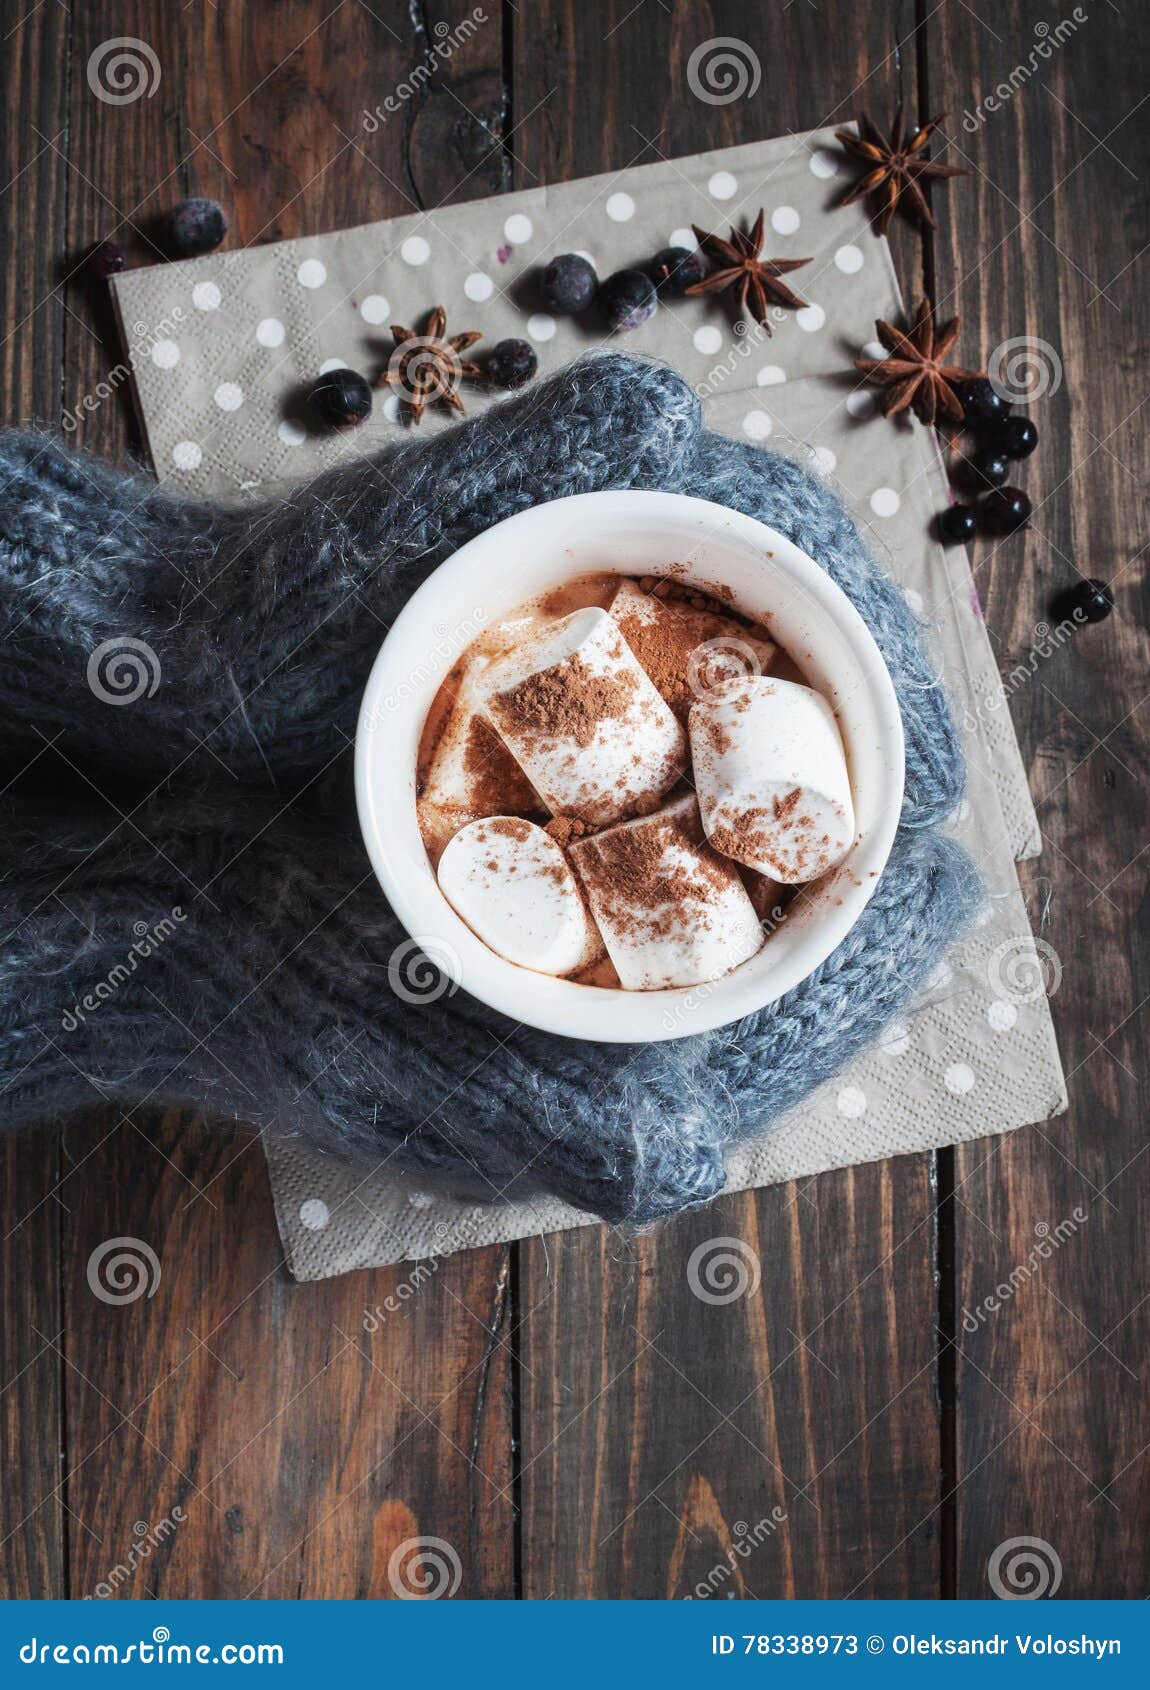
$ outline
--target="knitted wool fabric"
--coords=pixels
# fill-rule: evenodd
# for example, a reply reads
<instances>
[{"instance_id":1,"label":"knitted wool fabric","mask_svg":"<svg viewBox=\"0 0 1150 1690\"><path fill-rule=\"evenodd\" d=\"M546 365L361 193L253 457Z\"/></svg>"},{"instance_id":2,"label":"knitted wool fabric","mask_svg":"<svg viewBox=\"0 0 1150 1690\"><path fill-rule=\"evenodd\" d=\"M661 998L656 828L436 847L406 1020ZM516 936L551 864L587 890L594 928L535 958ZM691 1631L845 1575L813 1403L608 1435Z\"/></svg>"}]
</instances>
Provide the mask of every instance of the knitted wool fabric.
<instances>
[{"instance_id":1,"label":"knitted wool fabric","mask_svg":"<svg viewBox=\"0 0 1150 1690\"><path fill-rule=\"evenodd\" d=\"M712 1196L723 1186L725 1149L794 1105L865 1045L914 993L980 898L977 875L963 852L933 828L961 796L962 768L946 704L902 596L874 564L835 499L787 459L701 434L696 399L672 371L611 355L587 360L471 425L339 470L263 509L236 511L190 503L26 434L0 436L0 612L7 651L0 682L9 760L17 765L53 739L114 798L116 777L177 778L133 810L12 798L0 816L0 877L9 936L0 944L0 1125L17 1125L105 1096L122 1102L185 1103L294 1134L480 1200L545 1190L612 1221L646 1222ZM784 1000L724 1030L663 1045L609 1046L559 1039L511 1024L442 980L428 984L369 870L355 824L344 757L361 689L387 622L433 565L488 524L540 500L607 486L660 486L717 499L759 516L791 537L834 575L873 629L893 676L908 733L907 797L894 852L868 907L837 952ZM85 674L91 651L124 633L149 642L162 667L156 693L120 710L94 701ZM214 761L249 781L210 785L199 771Z\"/></svg>"}]
</instances>

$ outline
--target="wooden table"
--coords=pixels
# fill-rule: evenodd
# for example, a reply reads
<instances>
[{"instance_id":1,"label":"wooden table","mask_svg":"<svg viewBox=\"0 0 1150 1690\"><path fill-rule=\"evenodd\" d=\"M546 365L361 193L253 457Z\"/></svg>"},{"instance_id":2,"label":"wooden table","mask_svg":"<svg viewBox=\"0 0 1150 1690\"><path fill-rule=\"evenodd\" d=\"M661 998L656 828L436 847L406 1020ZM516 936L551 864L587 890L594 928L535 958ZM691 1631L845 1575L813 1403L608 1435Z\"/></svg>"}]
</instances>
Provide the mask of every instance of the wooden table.
<instances>
[{"instance_id":1,"label":"wooden table","mask_svg":"<svg viewBox=\"0 0 1150 1690\"><path fill-rule=\"evenodd\" d=\"M987 1558L1004 1539L1038 1536L1061 1558L1063 1596L1143 1596L1150 1526L1146 1104L1147 638L1139 614L1146 458L1146 298L1136 258L1147 241L1147 96L1130 13L1103 0L1043 58L1030 52L1063 13L1030 0L799 0L767 7L739 0L485 0L486 19L374 135L361 121L469 9L463 0L234 0L5 0L2 54L10 97L0 127L4 418L58 422L119 356L74 267L91 240L118 232L135 262L152 261L151 219L187 192L221 199L236 243L262 242L846 118L863 106L885 124L900 98L921 119L947 106L952 136L977 173L935 195L942 227L924 239L898 224L894 247L904 287L966 317L964 349L979 362L1009 333L1044 337L1061 350L1066 377L1038 414L1044 439L1024 473L1037 513L1027 537L975 551L977 582L1004 671L1030 651L1052 591L1080 571L1115 581L1119 613L1060 648L1012 698L1046 843L1022 877L1034 917L1065 969L1054 1007L1073 1102L1068 1117L1012 1136L731 1198L633 1242L596 1229L449 1258L370 1342L362 1321L406 1276L402 1268L297 1286L283 1270L261 1151L250 1136L172 1114L136 1124L109 1110L4 1145L3 1584L8 1595L89 1594L178 1508L182 1515L116 1591L139 1596L388 1597L391 1552L414 1535L443 1538L460 1558L463 1596L672 1598L707 1580L719 1596L987 1596ZM762 1293L718 1309L690 1294L683 1269L694 1243L720 1233L746 1239L764 1259ZM85 1283L90 1251L113 1234L152 1239L166 1264L155 1298L118 1309L96 1300ZM690 96L684 70L693 45L722 34L752 43L763 69L757 96L714 107ZM116 108L92 98L84 70L95 47L120 34L150 42L163 69L155 96ZM1089 1221L973 1334L962 1318L1079 1205ZM133 441L123 394L83 421L82 443L123 458ZM971 132L962 117L1002 81L1009 91Z\"/></svg>"}]
</instances>

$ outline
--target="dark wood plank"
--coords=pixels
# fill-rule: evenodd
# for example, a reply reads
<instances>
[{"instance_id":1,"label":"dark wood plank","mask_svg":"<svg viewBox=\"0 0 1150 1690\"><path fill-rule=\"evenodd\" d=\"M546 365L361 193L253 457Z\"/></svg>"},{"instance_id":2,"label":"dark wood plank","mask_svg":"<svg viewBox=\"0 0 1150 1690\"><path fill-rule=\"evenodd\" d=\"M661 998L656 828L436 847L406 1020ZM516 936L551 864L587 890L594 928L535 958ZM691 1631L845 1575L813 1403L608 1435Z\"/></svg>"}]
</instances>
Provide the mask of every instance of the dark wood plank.
<instances>
[{"instance_id":1,"label":"dark wood plank","mask_svg":"<svg viewBox=\"0 0 1150 1690\"><path fill-rule=\"evenodd\" d=\"M365 1311L382 1308L413 1271L408 1267L298 1287L282 1271L261 1151L225 1130L146 1111L98 1145L109 1121L75 1128L75 1157L93 1153L69 1189L63 1354L69 1437L63 1493L71 1515L72 1595L87 1594L119 1564L132 1573L116 1592L173 1596L388 1596L390 1555L410 1537L441 1537L459 1558L462 1595L507 1595L513 1584L510 1484L511 1410L505 1339L509 1253L493 1248L443 1264L380 1332L364 1330ZM135 262L155 261L154 219L185 192L216 196L229 212L232 244L281 238L413 209L407 123L421 117L421 102L404 102L404 120L366 137L361 114L408 77L424 46L405 5L319 7L297 0L277 6L259 29L241 9L149 0L127 21L122 7L95 3L77 15L73 57L80 66L103 39L130 31L156 46L163 72L156 95L116 109L94 101L83 77L73 77L69 246L117 232ZM153 1298L123 1308L101 1304L85 1281L90 1253L114 1235L145 1240L161 1259L161 1282ZM66 390L87 392L121 353L103 339L99 305L73 281ZM489 183L447 147L420 155L419 192L429 198L487 190ZM486 101L500 56L498 22L451 58L451 76L473 76ZM121 455L133 441L128 410L108 402L84 424L84 444ZM187 1514L153 1554L126 1559L178 1506Z\"/></svg>"},{"instance_id":2,"label":"dark wood plank","mask_svg":"<svg viewBox=\"0 0 1150 1690\"><path fill-rule=\"evenodd\" d=\"M527 1597L797 1597L929 1595L937 1589L937 1429L934 1410L933 1213L926 1181L869 1166L765 1193L734 1196L630 1245L606 1232L568 1235L526 1251L522 1486ZM761 1272L761 1286L729 1302L708 1301L691 1290L688 1265L697 1249L705 1262L728 1256L734 1275Z\"/></svg>"},{"instance_id":3,"label":"dark wood plank","mask_svg":"<svg viewBox=\"0 0 1150 1690\"><path fill-rule=\"evenodd\" d=\"M1061 386L1032 407L1044 437L1020 474L1036 505L1029 534L977 553L977 578L1005 671L1036 646L1036 624L1050 621L1049 593L1081 572L1114 579L1120 612L1061 646L1010 699L1029 762L1046 847L1024 874L1033 912L1061 964L1061 986L1052 1004L1069 1081L1071 1113L1044 1126L956 1152L958 1595L988 1596L988 1560L1006 1538L1044 1538L1061 1559L1063 1596L1140 1596L1150 1534L1146 1505L1150 1412L1141 1375L1150 1339L1146 1246L1149 1172L1141 1084L1147 1070L1145 923L1147 848L1145 593L1146 470L1145 377L1150 318L1137 258L1147 242L1145 83L1119 13L1104 7L1062 35L1035 1L947 3L931 40L931 103L977 119L950 127L979 173L951 201L954 214L937 239L939 288L968 319L964 348L985 360L1008 335L1049 342L1065 367ZM1015 93L978 122L979 103L1019 66ZM984 1306L1004 1283L1011 1289L997 1309Z\"/></svg>"},{"instance_id":4,"label":"dark wood plank","mask_svg":"<svg viewBox=\"0 0 1150 1690\"><path fill-rule=\"evenodd\" d=\"M391 1558L409 1538L441 1538L458 1558L461 1596L508 1594L510 1525L505 1279L492 1279L493 1252L463 1255L436 1265L355 1274L320 1284L293 1285L281 1266L262 1153L256 1140L171 1117L148 1136L148 1181L140 1181L142 1140L134 1126L123 1124L88 1169L92 1200L73 1212L67 1261L65 1359L71 1433L66 1494L73 1524L73 1588L81 1596L113 1582L116 1595L388 1598ZM119 1306L94 1295L85 1264L105 1238L125 1239L154 1293Z\"/></svg>"},{"instance_id":5,"label":"dark wood plank","mask_svg":"<svg viewBox=\"0 0 1150 1690\"><path fill-rule=\"evenodd\" d=\"M934 1205L931 1158L923 1156L721 1201L630 1246L598 1231L522 1246L524 1594L539 1597L684 1595L701 1583L718 1595L924 1597L938 1592L940 1561L934 1515L938 1500L939 1423L935 1395ZM564 4L555 0L515 34L515 181L524 186L847 119L861 100L885 120L898 98L915 99L916 34L912 7L795 6L783 18L756 6L728 3L706 9ZM753 99L704 106L687 92L685 68L692 47L713 35L748 41L762 61L762 85ZM762 1290L728 1306L706 1306L689 1289L686 1266L695 1247L722 1236L744 1241L762 1258ZM917 246L899 230L897 249L908 293L919 287Z\"/></svg>"},{"instance_id":6,"label":"dark wood plank","mask_svg":"<svg viewBox=\"0 0 1150 1690\"><path fill-rule=\"evenodd\" d=\"M59 1332L60 1166L57 1135L47 1131L0 1144L0 1280L6 1305L0 1327L0 1469L6 1475L0 1512L0 1596L51 1597L63 1588L65 1550L62 1505L56 1489L63 1432L59 1366L38 1330L53 1340ZM7 8L0 47L0 76L8 89L20 88L22 97L6 101L0 125L0 248L5 253L0 286L3 328L0 344L0 414L5 424L57 421L63 348L63 306L54 292L56 253L53 243L39 238L45 206L62 204L65 166L58 150L66 123L68 9L55 6Z\"/></svg>"}]
</instances>

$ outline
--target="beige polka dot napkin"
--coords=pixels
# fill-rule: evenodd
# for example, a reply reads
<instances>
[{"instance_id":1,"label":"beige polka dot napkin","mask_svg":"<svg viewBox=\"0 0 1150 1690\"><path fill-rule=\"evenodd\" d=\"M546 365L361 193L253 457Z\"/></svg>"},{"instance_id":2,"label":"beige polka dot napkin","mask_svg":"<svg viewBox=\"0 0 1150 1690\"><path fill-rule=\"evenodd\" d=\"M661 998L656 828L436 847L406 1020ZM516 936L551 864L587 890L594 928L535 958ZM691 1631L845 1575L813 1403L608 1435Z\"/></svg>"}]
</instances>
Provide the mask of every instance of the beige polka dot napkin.
<instances>
[{"instance_id":1,"label":"beige polka dot napkin","mask_svg":"<svg viewBox=\"0 0 1150 1690\"><path fill-rule=\"evenodd\" d=\"M1049 959L1036 952L1014 865L1041 845L1019 752L966 556L930 539L930 517L946 503L946 477L933 438L917 425L885 423L851 377L853 359L873 338L875 318L897 319L903 308L886 241L874 236L860 207L837 208L845 177L833 134L820 130L278 244L123 274L112 284L157 475L191 492L247 498L402 437L394 400L385 400L355 435L316 440L301 426L300 395L321 371L343 362L371 376L388 361L392 321L418 328L433 305L446 307L449 331L480 329L488 345L509 335L532 340L544 374L600 340L584 326L548 315L532 296L531 273L546 256L573 249L591 256L601 274L644 261L665 244L692 244L691 224L721 232L766 210L768 255L812 259L792 280L808 305L781 316L771 337L737 326L714 300L696 298L663 310L622 345L670 361L698 388L711 427L794 454L834 485L921 616L963 726L971 780L955 831L979 861L991 895L982 923L942 964L906 1020L778 1126L731 1157L730 1189L742 1189L1011 1130L1065 1108L1064 1085L1046 995L1056 984ZM431 1196L390 1172L344 1165L299 1145L268 1144L275 1207L291 1270L302 1280L593 1223L555 1200L486 1207ZM478 388L466 401L473 415L488 402Z\"/></svg>"}]
</instances>

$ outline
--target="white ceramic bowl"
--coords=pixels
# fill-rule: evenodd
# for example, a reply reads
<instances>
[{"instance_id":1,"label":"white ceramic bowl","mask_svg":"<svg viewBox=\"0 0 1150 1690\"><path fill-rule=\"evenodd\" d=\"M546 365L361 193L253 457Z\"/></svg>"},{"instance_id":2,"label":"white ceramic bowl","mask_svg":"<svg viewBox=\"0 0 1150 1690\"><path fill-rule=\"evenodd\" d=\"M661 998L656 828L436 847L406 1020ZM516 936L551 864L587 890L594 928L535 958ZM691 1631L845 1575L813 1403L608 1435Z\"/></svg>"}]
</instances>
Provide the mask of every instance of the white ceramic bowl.
<instances>
[{"instance_id":1,"label":"white ceramic bowl","mask_svg":"<svg viewBox=\"0 0 1150 1690\"><path fill-rule=\"evenodd\" d=\"M801 982L836 948L861 914L886 863L899 819L905 773L902 725L892 684L875 642L850 601L817 564L779 533L721 505L665 492L609 491L564 498L517 514L470 541L434 571L397 617L372 669L361 708L356 742L356 801L369 856L394 912L418 944L467 991L513 1019L556 1034L612 1042L656 1042L722 1026L768 1004ZM769 620L769 630L836 710L850 766L859 834L845 863L780 926L754 958L710 985L644 993L588 987L522 970L491 952L456 915L440 892L421 840L416 811L416 764L421 731L436 690L460 655L485 627L534 596L590 571L638 576L672 569L676 578L704 589L727 588L744 614Z\"/></svg>"}]
</instances>

